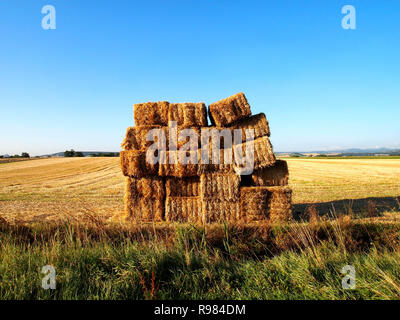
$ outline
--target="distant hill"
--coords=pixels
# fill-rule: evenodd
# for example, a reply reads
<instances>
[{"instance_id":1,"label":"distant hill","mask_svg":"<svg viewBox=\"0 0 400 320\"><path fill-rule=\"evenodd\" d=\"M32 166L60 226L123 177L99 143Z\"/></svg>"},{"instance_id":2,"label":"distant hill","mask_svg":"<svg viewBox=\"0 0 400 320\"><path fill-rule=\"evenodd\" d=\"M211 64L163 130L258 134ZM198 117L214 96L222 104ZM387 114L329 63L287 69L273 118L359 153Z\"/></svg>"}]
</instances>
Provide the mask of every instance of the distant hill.
<instances>
[{"instance_id":1,"label":"distant hill","mask_svg":"<svg viewBox=\"0 0 400 320\"><path fill-rule=\"evenodd\" d=\"M82 153L85 157L100 154L100 153L102 154L117 153L119 152L109 151L75 151L78 152L82 152ZM42 155L39 157L64 157L64 150L63 152L59 152L51 154Z\"/></svg>"},{"instance_id":2,"label":"distant hill","mask_svg":"<svg viewBox=\"0 0 400 320\"><path fill-rule=\"evenodd\" d=\"M382 148L368 148L364 149L358 148L351 148L347 149L341 149L325 151L319 150L321 151L311 151L303 152L305 151L283 152L276 152L276 154L281 155L291 155L295 154L297 156L303 156L314 155L312 156L321 155L347 156L364 156L387 155L400 155L400 149Z\"/></svg>"}]
</instances>

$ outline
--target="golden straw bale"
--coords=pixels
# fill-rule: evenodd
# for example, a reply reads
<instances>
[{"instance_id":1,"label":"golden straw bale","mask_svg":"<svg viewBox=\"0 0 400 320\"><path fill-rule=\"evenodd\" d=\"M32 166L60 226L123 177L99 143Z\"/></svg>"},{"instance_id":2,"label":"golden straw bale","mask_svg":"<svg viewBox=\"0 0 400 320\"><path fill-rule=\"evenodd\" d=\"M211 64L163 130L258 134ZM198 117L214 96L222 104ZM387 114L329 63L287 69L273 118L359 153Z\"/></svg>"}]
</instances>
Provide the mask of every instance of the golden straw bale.
<instances>
[{"instance_id":1,"label":"golden straw bale","mask_svg":"<svg viewBox=\"0 0 400 320\"><path fill-rule=\"evenodd\" d=\"M166 206L165 213L166 221L173 222L180 222L201 223L201 216L202 218L201 209L201 204L200 197L167 197L166 199L165 208Z\"/></svg>"},{"instance_id":2,"label":"golden straw bale","mask_svg":"<svg viewBox=\"0 0 400 320\"><path fill-rule=\"evenodd\" d=\"M198 127L207 126L207 109L204 103L170 103L169 107L168 116L168 121L176 121L178 126L185 128L186 127Z\"/></svg>"},{"instance_id":3,"label":"golden straw bale","mask_svg":"<svg viewBox=\"0 0 400 320\"><path fill-rule=\"evenodd\" d=\"M234 173L233 154L233 149L222 149L213 151L211 144L207 147L199 150L200 154L199 158L200 166L199 170L199 174L204 173L210 173L214 172L225 173Z\"/></svg>"},{"instance_id":4,"label":"golden straw bale","mask_svg":"<svg viewBox=\"0 0 400 320\"><path fill-rule=\"evenodd\" d=\"M127 181L126 186L126 194L128 198L142 197L146 198L162 200L165 196L165 184L163 178L156 176L148 176L140 178L129 177L125 180Z\"/></svg>"},{"instance_id":5,"label":"golden straw bale","mask_svg":"<svg viewBox=\"0 0 400 320\"><path fill-rule=\"evenodd\" d=\"M286 186L283 187L279 186L274 187L242 187L241 190L240 207L242 216L246 222L255 222L262 221L279 222L290 221L292 214L292 190Z\"/></svg>"},{"instance_id":6,"label":"golden straw bale","mask_svg":"<svg viewBox=\"0 0 400 320\"><path fill-rule=\"evenodd\" d=\"M241 192L240 203L241 216L246 222L267 221L269 217L269 208L268 203L269 195L269 191L267 187L242 187L240 191Z\"/></svg>"},{"instance_id":7,"label":"golden straw bale","mask_svg":"<svg viewBox=\"0 0 400 320\"><path fill-rule=\"evenodd\" d=\"M185 148L185 150L187 150L192 149L190 150L198 149L200 145L200 138L201 136L200 129L195 127L188 127L184 128L178 127L177 132L177 149ZM169 148L169 143L168 145L168 150Z\"/></svg>"},{"instance_id":8,"label":"golden straw bale","mask_svg":"<svg viewBox=\"0 0 400 320\"><path fill-rule=\"evenodd\" d=\"M202 200L211 199L215 202L230 201L234 202L238 202L240 198L240 176L234 173L221 173L218 172L214 173L208 173L200 175L200 195Z\"/></svg>"},{"instance_id":9,"label":"golden straw bale","mask_svg":"<svg viewBox=\"0 0 400 320\"><path fill-rule=\"evenodd\" d=\"M250 107L246 98L244 94L241 92L227 98L211 104L209 107L209 113L212 124L221 127L223 127L233 123L234 122L247 117L251 115Z\"/></svg>"},{"instance_id":10,"label":"golden straw bale","mask_svg":"<svg viewBox=\"0 0 400 320\"><path fill-rule=\"evenodd\" d=\"M277 186L275 187L269 187L270 192L271 194L269 200L269 219L271 223L291 221L292 217L292 189L286 186L282 187Z\"/></svg>"},{"instance_id":11,"label":"golden straw bale","mask_svg":"<svg viewBox=\"0 0 400 320\"><path fill-rule=\"evenodd\" d=\"M202 147L205 147L206 145L210 145L210 147L220 149L232 148L233 144L233 129L229 127L218 127L212 126L210 127L202 127L200 130L200 142Z\"/></svg>"},{"instance_id":12,"label":"golden straw bale","mask_svg":"<svg viewBox=\"0 0 400 320\"><path fill-rule=\"evenodd\" d=\"M199 196L200 177L196 176L192 177L186 177L182 178L172 177L167 177L165 186L166 188L166 193L167 197L194 197Z\"/></svg>"},{"instance_id":13,"label":"golden straw bale","mask_svg":"<svg viewBox=\"0 0 400 320\"><path fill-rule=\"evenodd\" d=\"M148 175L156 175L158 171L158 164L152 164L146 161L146 152L137 150L126 150L120 152L120 156L121 168L124 175L127 176L140 177Z\"/></svg>"},{"instance_id":14,"label":"golden straw bale","mask_svg":"<svg viewBox=\"0 0 400 320\"><path fill-rule=\"evenodd\" d=\"M257 170L257 169L270 166L274 164L276 160L273 150L272 144L267 136L251 141L247 142L233 146L234 154L235 165L235 169L239 171L246 167L251 166L251 162L253 161L253 169ZM250 153L253 152L253 155Z\"/></svg>"},{"instance_id":15,"label":"golden straw bale","mask_svg":"<svg viewBox=\"0 0 400 320\"><path fill-rule=\"evenodd\" d=\"M261 113L238 121L234 123L230 126L232 130L235 129L241 129L242 133L242 142L246 142L246 130L250 129L254 130L254 135L253 139L256 139L265 136L270 136L270 131L269 124L264 113Z\"/></svg>"},{"instance_id":16,"label":"golden straw bale","mask_svg":"<svg viewBox=\"0 0 400 320\"><path fill-rule=\"evenodd\" d=\"M135 197L131 198L126 196L125 199L125 216L127 220L138 223L147 222L160 222L164 220L164 200L157 199L153 199L142 197Z\"/></svg>"},{"instance_id":17,"label":"golden straw bale","mask_svg":"<svg viewBox=\"0 0 400 320\"><path fill-rule=\"evenodd\" d=\"M163 127L155 125L147 125L145 126L139 126L131 127L127 128L127 131L123 142L120 146L125 150L146 150L154 143L158 141L158 137L155 137L155 141L147 141L147 135L149 131L154 129L158 129L162 130L165 136L165 146L167 147L166 143L168 142L168 134L167 127Z\"/></svg>"},{"instance_id":18,"label":"golden straw bale","mask_svg":"<svg viewBox=\"0 0 400 320\"><path fill-rule=\"evenodd\" d=\"M188 177L191 176L198 176L200 168L199 164L200 154L199 150L193 151L181 151L170 151L162 152L161 158L164 160L159 164L159 169L158 174L161 176Z\"/></svg>"},{"instance_id":19,"label":"golden straw bale","mask_svg":"<svg viewBox=\"0 0 400 320\"><path fill-rule=\"evenodd\" d=\"M240 221L240 202L219 201L219 202L211 200L201 200L202 212L202 223L209 223L226 221L232 223Z\"/></svg>"},{"instance_id":20,"label":"golden straw bale","mask_svg":"<svg viewBox=\"0 0 400 320\"><path fill-rule=\"evenodd\" d=\"M255 170L252 175L252 179L253 185L258 186L284 186L288 184L289 174L287 162L283 160L277 160L272 166Z\"/></svg>"},{"instance_id":21,"label":"golden straw bale","mask_svg":"<svg viewBox=\"0 0 400 320\"><path fill-rule=\"evenodd\" d=\"M168 125L168 115L169 103L165 101L160 102L150 102L135 104L134 107L134 121L136 126L157 125L165 126Z\"/></svg>"},{"instance_id":22,"label":"golden straw bale","mask_svg":"<svg viewBox=\"0 0 400 320\"><path fill-rule=\"evenodd\" d=\"M120 146L125 150L140 150L144 151L148 149L151 145L157 142L159 138L158 135L161 133L154 132L154 140L147 141L147 136L150 130L162 130L166 141L162 141L167 151L169 148L169 127L165 126L163 127L155 125L147 126L139 126L131 127L127 128L127 131L124 140ZM176 135L177 133L176 140L177 139L176 143L177 149L179 149L186 144L190 142L193 143L192 147L189 143L185 148L195 148L199 148L200 142L200 129L195 127L188 128L177 128ZM162 142L159 146L162 147ZM149 139L152 138L150 134ZM192 139L189 138L192 136Z\"/></svg>"}]
</instances>

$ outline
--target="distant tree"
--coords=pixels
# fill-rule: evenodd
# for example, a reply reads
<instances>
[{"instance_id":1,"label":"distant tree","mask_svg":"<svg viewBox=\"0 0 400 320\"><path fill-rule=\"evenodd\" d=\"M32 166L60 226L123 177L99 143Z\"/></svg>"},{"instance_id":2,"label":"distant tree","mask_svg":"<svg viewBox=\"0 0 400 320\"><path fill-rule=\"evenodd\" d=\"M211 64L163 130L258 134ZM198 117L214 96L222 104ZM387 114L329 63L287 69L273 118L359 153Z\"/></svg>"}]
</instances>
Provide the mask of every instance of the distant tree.
<instances>
[{"instance_id":1,"label":"distant tree","mask_svg":"<svg viewBox=\"0 0 400 320\"><path fill-rule=\"evenodd\" d=\"M115 152L104 153L100 152L98 153L94 153L89 156L94 157L119 157L119 152L113 153Z\"/></svg>"},{"instance_id":2,"label":"distant tree","mask_svg":"<svg viewBox=\"0 0 400 320\"><path fill-rule=\"evenodd\" d=\"M73 157L75 156L75 152L72 148L71 150L68 151L67 149L64 153L64 157Z\"/></svg>"},{"instance_id":3,"label":"distant tree","mask_svg":"<svg viewBox=\"0 0 400 320\"><path fill-rule=\"evenodd\" d=\"M302 157L303 155L299 153L294 153L290 154L290 157Z\"/></svg>"},{"instance_id":4,"label":"distant tree","mask_svg":"<svg viewBox=\"0 0 400 320\"><path fill-rule=\"evenodd\" d=\"M0 158L4 158L4 156L2 155L0 155Z\"/></svg>"},{"instance_id":5,"label":"distant tree","mask_svg":"<svg viewBox=\"0 0 400 320\"><path fill-rule=\"evenodd\" d=\"M25 152L22 152L21 157L24 158L30 158L30 157L29 153Z\"/></svg>"},{"instance_id":6,"label":"distant tree","mask_svg":"<svg viewBox=\"0 0 400 320\"><path fill-rule=\"evenodd\" d=\"M84 154L81 152L75 152L74 157L84 157Z\"/></svg>"}]
</instances>

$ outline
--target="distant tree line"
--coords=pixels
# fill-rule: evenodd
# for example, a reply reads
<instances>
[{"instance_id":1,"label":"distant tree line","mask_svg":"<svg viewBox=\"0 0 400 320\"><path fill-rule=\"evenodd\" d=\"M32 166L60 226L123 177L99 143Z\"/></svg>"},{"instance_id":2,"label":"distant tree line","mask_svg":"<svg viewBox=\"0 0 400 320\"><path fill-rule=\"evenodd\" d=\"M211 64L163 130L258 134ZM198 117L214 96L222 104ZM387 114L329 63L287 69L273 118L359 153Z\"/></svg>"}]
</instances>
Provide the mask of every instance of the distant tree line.
<instances>
[{"instance_id":1,"label":"distant tree line","mask_svg":"<svg viewBox=\"0 0 400 320\"><path fill-rule=\"evenodd\" d=\"M100 152L98 153L94 153L88 155L91 157L119 157L119 152ZM64 157L84 157L84 155L83 153L78 151L78 152L72 149L64 152Z\"/></svg>"},{"instance_id":2,"label":"distant tree line","mask_svg":"<svg viewBox=\"0 0 400 320\"><path fill-rule=\"evenodd\" d=\"M26 152L22 152L21 155L6 156L8 157L6 158L30 158L30 157L29 153ZM0 155L0 158L4 158L4 155Z\"/></svg>"},{"instance_id":3,"label":"distant tree line","mask_svg":"<svg viewBox=\"0 0 400 320\"><path fill-rule=\"evenodd\" d=\"M64 153L64 157L84 157L84 154L81 152L77 152L72 149L70 150L66 150Z\"/></svg>"},{"instance_id":4,"label":"distant tree line","mask_svg":"<svg viewBox=\"0 0 400 320\"><path fill-rule=\"evenodd\" d=\"M119 152L115 152L103 153L100 152L100 153L91 154L90 156L93 157L119 157Z\"/></svg>"}]
</instances>

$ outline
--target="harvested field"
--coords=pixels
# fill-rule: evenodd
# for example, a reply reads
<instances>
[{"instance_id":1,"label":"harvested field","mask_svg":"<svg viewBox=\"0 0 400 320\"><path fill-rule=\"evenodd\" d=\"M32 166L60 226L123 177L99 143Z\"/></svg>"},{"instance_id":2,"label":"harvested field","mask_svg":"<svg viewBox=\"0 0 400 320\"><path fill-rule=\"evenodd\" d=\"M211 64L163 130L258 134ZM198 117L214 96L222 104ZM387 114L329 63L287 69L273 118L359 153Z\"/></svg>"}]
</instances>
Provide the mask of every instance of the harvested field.
<instances>
[{"instance_id":1,"label":"harvested field","mask_svg":"<svg viewBox=\"0 0 400 320\"><path fill-rule=\"evenodd\" d=\"M94 215L106 219L117 213L122 213L124 209L123 199L126 179L120 172L119 158L51 158L0 164L0 216L12 221L30 222L63 219L71 217L83 220ZM378 219L393 219L397 216L392 212L400 212L400 203L395 200L400 197L400 159L287 159L290 175L289 185L293 190L294 212L302 212L313 203L321 214L329 213L333 204L337 213L346 212L350 206L356 215L366 212L369 200L375 202L377 212L384 216Z\"/></svg>"}]
</instances>

